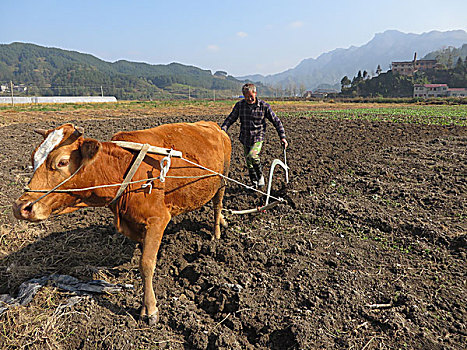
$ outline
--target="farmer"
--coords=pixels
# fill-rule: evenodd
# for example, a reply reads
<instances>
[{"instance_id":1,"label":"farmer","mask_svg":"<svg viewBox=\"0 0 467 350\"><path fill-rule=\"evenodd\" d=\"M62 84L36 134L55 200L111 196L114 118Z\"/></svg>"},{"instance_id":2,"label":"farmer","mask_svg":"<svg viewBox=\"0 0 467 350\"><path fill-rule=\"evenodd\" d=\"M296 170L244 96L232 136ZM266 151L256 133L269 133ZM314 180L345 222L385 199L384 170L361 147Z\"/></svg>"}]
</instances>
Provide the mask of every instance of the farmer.
<instances>
[{"instance_id":1,"label":"farmer","mask_svg":"<svg viewBox=\"0 0 467 350\"><path fill-rule=\"evenodd\" d=\"M262 173L262 168L259 155L265 138L266 118L274 125L279 136L281 144L285 149L288 146L283 125L281 121L272 110L269 104L257 98L256 86L251 83L243 84L242 91L244 99L236 103L232 111L222 124L221 128L226 132L231 125L240 117L240 132L239 139L243 146L245 157L250 179L254 187L258 188L265 185L264 177Z\"/></svg>"}]
</instances>

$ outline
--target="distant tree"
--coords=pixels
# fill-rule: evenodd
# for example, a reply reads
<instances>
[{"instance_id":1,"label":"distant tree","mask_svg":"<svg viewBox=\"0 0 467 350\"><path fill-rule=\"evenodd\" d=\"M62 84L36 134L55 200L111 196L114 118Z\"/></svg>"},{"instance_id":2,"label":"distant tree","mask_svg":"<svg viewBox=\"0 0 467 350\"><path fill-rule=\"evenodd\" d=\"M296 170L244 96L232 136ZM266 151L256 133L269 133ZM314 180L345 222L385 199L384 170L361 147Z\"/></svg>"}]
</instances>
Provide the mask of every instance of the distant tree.
<instances>
[{"instance_id":1,"label":"distant tree","mask_svg":"<svg viewBox=\"0 0 467 350\"><path fill-rule=\"evenodd\" d=\"M227 72L223 71L216 71L214 74L214 76L226 77L227 76Z\"/></svg>"},{"instance_id":2,"label":"distant tree","mask_svg":"<svg viewBox=\"0 0 467 350\"><path fill-rule=\"evenodd\" d=\"M291 91L290 95L293 97L297 96L297 90L298 88L296 83L295 82L291 82L290 85L290 93Z\"/></svg>"},{"instance_id":3,"label":"distant tree","mask_svg":"<svg viewBox=\"0 0 467 350\"><path fill-rule=\"evenodd\" d=\"M457 72L462 72L464 69L464 64L462 60L462 57L459 57L456 63L455 70Z\"/></svg>"},{"instance_id":4,"label":"distant tree","mask_svg":"<svg viewBox=\"0 0 467 350\"><path fill-rule=\"evenodd\" d=\"M363 79L366 79L368 77L368 73L365 69L363 73Z\"/></svg>"},{"instance_id":5,"label":"distant tree","mask_svg":"<svg viewBox=\"0 0 467 350\"><path fill-rule=\"evenodd\" d=\"M363 80L362 75L361 69L360 71L359 69L357 76L355 76L352 80L351 84L353 85L351 86L355 86L357 85Z\"/></svg>"},{"instance_id":6,"label":"distant tree","mask_svg":"<svg viewBox=\"0 0 467 350\"><path fill-rule=\"evenodd\" d=\"M376 75L380 75L382 71L381 66L378 64L376 71Z\"/></svg>"},{"instance_id":7,"label":"distant tree","mask_svg":"<svg viewBox=\"0 0 467 350\"><path fill-rule=\"evenodd\" d=\"M351 81L347 76L344 76L341 80L341 89L343 89L351 85L352 82Z\"/></svg>"},{"instance_id":8,"label":"distant tree","mask_svg":"<svg viewBox=\"0 0 467 350\"><path fill-rule=\"evenodd\" d=\"M447 66L448 68L452 68L453 64L453 56L451 52L450 53L448 57Z\"/></svg>"},{"instance_id":9,"label":"distant tree","mask_svg":"<svg viewBox=\"0 0 467 350\"><path fill-rule=\"evenodd\" d=\"M301 83L300 82L299 89L299 96L303 96L304 92L305 92L306 88L305 84Z\"/></svg>"}]
</instances>

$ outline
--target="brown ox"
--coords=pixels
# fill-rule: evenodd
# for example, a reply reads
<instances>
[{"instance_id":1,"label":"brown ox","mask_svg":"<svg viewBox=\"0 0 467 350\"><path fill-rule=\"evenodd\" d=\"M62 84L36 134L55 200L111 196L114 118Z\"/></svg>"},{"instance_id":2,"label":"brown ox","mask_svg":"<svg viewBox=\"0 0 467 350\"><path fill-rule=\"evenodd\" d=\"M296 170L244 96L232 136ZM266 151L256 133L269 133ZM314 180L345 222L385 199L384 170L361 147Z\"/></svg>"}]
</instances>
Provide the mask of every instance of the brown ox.
<instances>
[{"instance_id":1,"label":"brown ox","mask_svg":"<svg viewBox=\"0 0 467 350\"><path fill-rule=\"evenodd\" d=\"M40 221L46 219L52 214L61 214L68 213L83 207L108 206L114 214L114 222L117 229L129 238L142 244L142 254L139 265L143 280L144 294L141 312L141 317L148 317L150 325L158 321L158 310L152 283L157 254L165 228L173 216L200 208L212 199L214 210L214 236L220 239L220 224L226 225L221 213L224 192L223 179L217 175L204 177L200 175L213 174L179 158L172 158L168 176L192 177L190 178L167 178L165 182L154 180L151 187L141 187L142 182L130 185L116 201L112 201L118 191L118 187L95 188L77 192L53 192L36 202L44 193L26 192L13 204L15 218L31 221ZM72 124L65 124L55 129L38 131L46 139L32 154L35 171L29 184L29 190L49 190L71 176L74 172L79 171L58 189L60 190L89 188L101 185L122 183L138 152L126 150L113 143L83 138L81 130L76 129ZM195 123L183 123L163 125L152 129L117 133L111 139L141 143L181 151L184 158L201 165L216 172L227 175L230 163L231 145L228 135L215 123L202 121ZM147 154L133 177L133 181L151 178L159 176L161 155Z\"/></svg>"}]
</instances>

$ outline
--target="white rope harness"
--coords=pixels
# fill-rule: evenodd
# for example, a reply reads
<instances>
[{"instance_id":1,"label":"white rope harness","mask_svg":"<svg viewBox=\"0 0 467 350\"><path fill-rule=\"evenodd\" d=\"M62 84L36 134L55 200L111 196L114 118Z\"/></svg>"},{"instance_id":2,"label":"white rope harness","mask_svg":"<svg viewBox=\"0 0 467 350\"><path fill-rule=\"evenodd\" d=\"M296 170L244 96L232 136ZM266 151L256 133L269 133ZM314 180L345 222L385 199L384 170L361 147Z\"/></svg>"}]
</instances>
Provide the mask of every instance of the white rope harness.
<instances>
[{"instance_id":1,"label":"white rope harness","mask_svg":"<svg viewBox=\"0 0 467 350\"><path fill-rule=\"evenodd\" d=\"M37 202L48 195L53 192L57 192L57 188L69 181L70 179L74 177L83 166L83 162L74 173L63 181L50 190L33 191L36 192L46 192L46 193L35 200L28 205L32 207L36 202ZM28 192L32 192L31 190L27 189Z\"/></svg>"},{"instance_id":2,"label":"white rope harness","mask_svg":"<svg viewBox=\"0 0 467 350\"><path fill-rule=\"evenodd\" d=\"M209 171L213 173L213 176L217 175L225 179L235 183L244 187L248 189L259 193L267 196L281 202L285 200L284 199L272 196L273 195L268 195L268 193L266 193L256 188L242 183L234 179L219 173L200 165L189 160L185 158L181 157L181 159L189 163L199 167L205 170Z\"/></svg>"},{"instance_id":3,"label":"white rope harness","mask_svg":"<svg viewBox=\"0 0 467 350\"><path fill-rule=\"evenodd\" d=\"M144 182L147 182L141 185L141 189L149 187L149 193L151 193L153 181L159 179L163 184L167 178L182 179L187 179L204 178L214 176L218 176L251 190L267 196L266 205L260 208L243 211L238 211L226 210L232 213L241 214L254 212L266 209L284 201L284 199L270 195L270 191L272 176L275 165L279 164L286 170L286 180L288 183L288 166L277 159L275 159L271 168L267 193L229 177L201 165L183 157L181 152L170 149L165 149L163 154L167 154L160 162L161 171L159 176L140 180L131 181L131 177L133 176L143 159L146 153L152 146L139 144L141 148L140 153L131 168L127 176L122 183L99 185L83 188L59 190L58 188L75 176L78 171L82 168L82 165L69 177L50 190L32 190L27 187L23 190L27 192L46 192L41 196L30 204L31 206L46 196L53 192L60 193L64 193L86 191L102 188L116 187L120 185L120 189L110 203L115 202L120 196L128 185ZM166 174L170 171L171 161L171 157L175 155L186 162L202 169L210 172L210 174L191 176L170 176ZM276 201L268 205L270 198ZM286 155L284 150L284 158L286 163Z\"/></svg>"}]
</instances>

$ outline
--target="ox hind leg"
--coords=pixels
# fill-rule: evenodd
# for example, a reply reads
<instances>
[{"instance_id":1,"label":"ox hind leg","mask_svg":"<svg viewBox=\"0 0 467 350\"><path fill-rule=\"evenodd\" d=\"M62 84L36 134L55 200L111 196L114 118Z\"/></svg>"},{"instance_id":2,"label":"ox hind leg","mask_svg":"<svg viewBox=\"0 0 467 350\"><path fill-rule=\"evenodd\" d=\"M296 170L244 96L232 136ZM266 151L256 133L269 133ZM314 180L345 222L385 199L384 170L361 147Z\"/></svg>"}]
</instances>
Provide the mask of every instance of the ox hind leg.
<instances>
[{"instance_id":1,"label":"ox hind leg","mask_svg":"<svg viewBox=\"0 0 467 350\"><path fill-rule=\"evenodd\" d=\"M221 224L224 228L227 227L227 223L221 211L222 211L222 202L225 192L225 185L221 185L221 186L215 195L212 200L213 204L214 214L214 224L213 235L216 239L220 239L221 232L220 229Z\"/></svg>"},{"instance_id":2,"label":"ox hind leg","mask_svg":"<svg viewBox=\"0 0 467 350\"><path fill-rule=\"evenodd\" d=\"M142 276L144 296L143 297L143 304L141 310L141 318L145 319L147 316L149 325L154 325L158 322L159 316L153 285L153 277L156 263L157 255L164 231L171 218L170 214L167 212L162 212L156 217L152 217L147 220L145 235L142 242L143 243L142 254L139 267Z\"/></svg>"}]
</instances>

